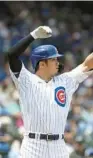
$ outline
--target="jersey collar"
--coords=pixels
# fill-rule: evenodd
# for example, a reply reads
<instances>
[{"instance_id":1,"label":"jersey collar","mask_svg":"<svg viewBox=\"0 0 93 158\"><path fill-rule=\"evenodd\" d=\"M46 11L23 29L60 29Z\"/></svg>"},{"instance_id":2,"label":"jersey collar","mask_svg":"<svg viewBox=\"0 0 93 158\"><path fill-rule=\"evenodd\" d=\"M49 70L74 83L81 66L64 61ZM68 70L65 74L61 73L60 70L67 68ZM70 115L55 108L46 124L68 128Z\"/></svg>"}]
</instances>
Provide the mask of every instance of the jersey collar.
<instances>
[{"instance_id":1,"label":"jersey collar","mask_svg":"<svg viewBox=\"0 0 93 158\"><path fill-rule=\"evenodd\" d=\"M38 83L47 83L47 84L51 82L53 80L52 77L50 81L48 81L48 82L39 77L38 75L34 74L36 76Z\"/></svg>"}]
</instances>

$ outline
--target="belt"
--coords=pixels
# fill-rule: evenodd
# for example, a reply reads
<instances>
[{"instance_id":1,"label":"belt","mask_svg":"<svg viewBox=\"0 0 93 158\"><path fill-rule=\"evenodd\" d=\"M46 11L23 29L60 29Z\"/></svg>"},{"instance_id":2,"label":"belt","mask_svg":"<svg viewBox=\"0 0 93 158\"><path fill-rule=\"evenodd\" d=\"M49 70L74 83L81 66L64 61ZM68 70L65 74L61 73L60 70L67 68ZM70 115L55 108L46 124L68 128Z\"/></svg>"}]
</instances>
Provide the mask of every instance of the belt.
<instances>
[{"instance_id":1,"label":"belt","mask_svg":"<svg viewBox=\"0 0 93 158\"><path fill-rule=\"evenodd\" d=\"M39 139L48 140L46 141L51 140L57 140L61 138L62 139L64 139L64 135L62 133L61 135L57 134L40 134L34 133L30 133L28 134L29 138L36 139L34 138Z\"/></svg>"}]
</instances>

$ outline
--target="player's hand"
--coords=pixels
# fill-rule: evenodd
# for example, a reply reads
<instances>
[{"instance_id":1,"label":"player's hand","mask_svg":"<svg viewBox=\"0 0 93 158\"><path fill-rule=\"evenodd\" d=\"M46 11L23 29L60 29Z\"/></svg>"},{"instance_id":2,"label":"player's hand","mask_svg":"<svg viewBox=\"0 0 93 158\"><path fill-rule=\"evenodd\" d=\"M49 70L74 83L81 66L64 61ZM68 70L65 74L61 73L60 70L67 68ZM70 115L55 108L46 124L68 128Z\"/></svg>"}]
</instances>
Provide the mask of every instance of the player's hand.
<instances>
[{"instance_id":1,"label":"player's hand","mask_svg":"<svg viewBox=\"0 0 93 158\"><path fill-rule=\"evenodd\" d=\"M35 39L42 38L48 38L52 36L52 29L51 31L50 27L46 26L41 26L39 27L32 32L30 33Z\"/></svg>"}]
</instances>

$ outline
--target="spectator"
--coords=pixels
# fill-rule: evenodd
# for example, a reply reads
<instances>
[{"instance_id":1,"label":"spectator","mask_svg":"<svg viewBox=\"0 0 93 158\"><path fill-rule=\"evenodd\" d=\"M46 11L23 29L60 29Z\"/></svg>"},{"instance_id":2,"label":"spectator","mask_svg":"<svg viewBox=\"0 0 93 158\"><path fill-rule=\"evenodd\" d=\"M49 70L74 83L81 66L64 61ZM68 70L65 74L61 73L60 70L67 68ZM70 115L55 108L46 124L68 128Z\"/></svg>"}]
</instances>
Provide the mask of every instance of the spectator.
<instances>
[{"instance_id":1,"label":"spectator","mask_svg":"<svg viewBox=\"0 0 93 158\"><path fill-rule=\"evenodd\" d=\"M85 147L85 143L83 137L79 136L78 135L75 139L74 148L75 146L75 151L72 152L70 156L70 158L84 158Z\"/></svg>"},{"instance_id":2,"label":"spectator","mask_svg":"<svg viewBox=\"0 0 93 158\"><path fill-rule=\"evenodd\" d=\"M85 150L85 158L93 158L93 148L89 148Z\"/></svg>"}]
</instances>

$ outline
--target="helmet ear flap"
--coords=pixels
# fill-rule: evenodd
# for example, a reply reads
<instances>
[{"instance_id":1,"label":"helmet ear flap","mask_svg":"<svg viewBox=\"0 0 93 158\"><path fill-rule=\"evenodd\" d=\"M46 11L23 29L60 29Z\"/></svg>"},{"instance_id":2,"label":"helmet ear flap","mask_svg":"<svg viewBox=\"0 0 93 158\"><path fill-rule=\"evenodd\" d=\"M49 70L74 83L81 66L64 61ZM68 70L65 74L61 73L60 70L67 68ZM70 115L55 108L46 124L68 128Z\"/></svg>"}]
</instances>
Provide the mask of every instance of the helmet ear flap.
<instances>
[{"instance_id":1,"label":"helmet ear flap","mask_svg":"<svg viewBox=\"0 0 93 158\"><path fill-rule=\"evenodd\" d=\"M35 56L31 56L30 59L31 59L32 67L35 69L37 65L37 63L38 65L41 60L41 58L39 57L36 58Z\"/></svg>"},{"instance_id":2,"label":"helmet ear flap","mask_svg":"<svg viewBox=\"0 0 93 158\"><path fill-rule=\"evenodd\" d=\"M39 65L40 61L39 60L36 64L35 68L35 72L39 69Z\"/></svg>"}]
</instances>

